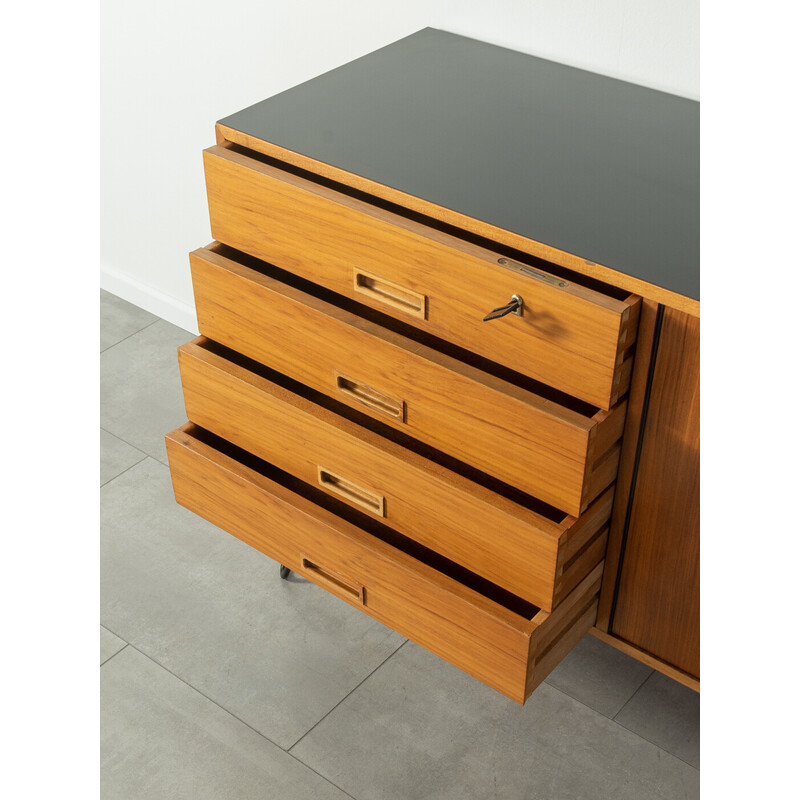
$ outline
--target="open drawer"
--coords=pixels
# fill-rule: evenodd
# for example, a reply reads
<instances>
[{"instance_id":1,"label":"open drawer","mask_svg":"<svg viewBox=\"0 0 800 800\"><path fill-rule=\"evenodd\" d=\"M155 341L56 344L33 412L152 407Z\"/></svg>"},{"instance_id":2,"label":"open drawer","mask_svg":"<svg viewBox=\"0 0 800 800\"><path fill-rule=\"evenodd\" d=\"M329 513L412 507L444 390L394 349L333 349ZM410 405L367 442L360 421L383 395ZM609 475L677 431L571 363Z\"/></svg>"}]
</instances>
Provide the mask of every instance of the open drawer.
<instances>
[{"instance_id":1,"label":"open drawer","mask_svg":"<svg viewBox=\"0 0 800 800\"><path fill-rule=\"evenodd\" d=\"M609 286L601 289L581 285L579 276L562 277L546 271L557 267L532 259L526 264L438 229L432 220L424 222L351 196L267 163L255 152L217 145L203 152L211 227L214 238L349 297L606 410L624 394L630 382L630 349L635 340L641 299ZM482 321L487 312L505 304L515 295L523 299L523 311L489 323Z\"/></svg>"},{"instance_id":2,"label":"open drawer","mask_svg":"<svg viewBox=\"0 0 800 800\"><path fill-rule=\"evenodd\" d=\"M216 244L191 253L190 258L199 329L203 335L294 379L576 517L615 480L627 401L623 400L608 412L544 387L525 378L522 384L514 383L390 329L320 295L319 289L299 288L278 278L271 266Z\"/></svg>"},{"instance_id":3,"label":"open drawer","mask_svg":"<svg viewBox=\"0 0 800 800\"><path fill-rule=\"evenodd\" d=\"M603 563L598 564L553 613L541 610L410 541L322 493L190 423L166 436L172 480L177 502L492 687L521 704L595 621Z\"/></svg>"},{"instance_id":4,"label":"open drawer","mask_svg":"<svg viewBox=\"0 0 800 800\"><path fill-rule=\"evenodd\" d=\"M424 448L342 405L201 336L179 348L179 361L187 416L193 422L304 481L541 608L552 610L603 559L614 490L611 486L577 519L519 492L514 492L476 471L466 472L437 452Z\"/></svg>"}]
</instances>

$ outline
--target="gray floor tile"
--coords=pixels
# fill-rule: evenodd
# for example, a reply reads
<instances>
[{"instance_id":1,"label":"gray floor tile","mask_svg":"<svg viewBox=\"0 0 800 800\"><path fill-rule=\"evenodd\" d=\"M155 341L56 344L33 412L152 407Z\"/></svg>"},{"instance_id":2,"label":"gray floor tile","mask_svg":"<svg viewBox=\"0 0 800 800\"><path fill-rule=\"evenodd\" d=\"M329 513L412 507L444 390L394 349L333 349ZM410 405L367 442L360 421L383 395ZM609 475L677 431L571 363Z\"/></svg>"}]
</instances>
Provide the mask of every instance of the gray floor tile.
<instances>
[{"instance_id":1,"label":"gray floor tile","mask_svg":"<svg viewBox=\"0 0 800 800\"><path fill-rule=\"evenodd\" d=\"M617 722L634 732L696 767L700 767L700 694L655 671L616 717Z\"/></svg>"},{"instance_id":2,"label":"gray floor tile","mask_svg":"<svg viewBox=\"0 0 800 800\"><path fill-rule=\"evenodd\" d=\"M400 636L310 583L279 580L276 563L174 503L168 469L149 457L101 489L101 622L282 747L290 746L405 641Z\"/></svg>"},{"instance_id":3,"label":"gray floor tile","mask_svg":"<svg viewBox=\"0 0 800 800\"><path fill-rule=\"evenodd\" d=\"M101 793L103 800L172 800L204 800L281 798L285 800L347 800L345 794L133 648L129 647L104 667L101 673Z\"/></svg>"},{"instance_id":4,"label":"gray floor tile","mask_svg":"<svg viewBox=\"0 0 800 800\"><path fill-rule=\"evenodd\" d=\"M699 771L550 686L543 683L522 708L415 645L407 643L291 750L293 754L359 800L423 800L484 800L490 798L537 800L660 800L699 797Z\"/></svg>"},{"instance_id":5,"label":"gray floor tile","mask_svg":"<svg viewBox=\"0 0 800 800\"><path fill-rule=\"evenodd\" d=\"M109 631L101 625L100 628L100 661L101 665L121 650L126 646L126 642L114 634Z\"/></svg>"},{"instance_id":6,"label":"gray floor tile","mask_svg":"<svg viewBox=\"0 0 800 800\"><path fill-rule=\"evenodd\" d=\"M167 322L160 320L101 353L101 427L140 450L166 463L165 434L186 421L177 358L177 347L192 338L190 333Z\"/></svg>"},{"instance_id":7,"label":"gray floor tile","mask_svg":"<svg viewBox=\"0 0 800 800\"><path fill-rule=\"evenodd\" d=\"M101 290L100 297L101 322L100 327L101 352L157 320L158 317L106 291Z\"/></svg>"},{"instance_id":8,"label":"gray floor tile","mask_svg":"<svg viewBox=\"0 0 800 800\"><path fill-rule=\"evenodd\" d=\"M548 677L547 682L593 709L610 718L614 717L648 677L652 673L652 669L592 636L587 634Z\"/></svg>"},{"instance_id":9,"label":"gray floor tile","mask_svg":"<svg viewBox=\"0 0 800 800\"><path fill-rule=\"evenodd\" d=\"M101 457L100 474L101 487L103 485L146 457L146 454L138 450L115 436L101 429L100 434L100 453Z\"/></svg>"}]
</instances>

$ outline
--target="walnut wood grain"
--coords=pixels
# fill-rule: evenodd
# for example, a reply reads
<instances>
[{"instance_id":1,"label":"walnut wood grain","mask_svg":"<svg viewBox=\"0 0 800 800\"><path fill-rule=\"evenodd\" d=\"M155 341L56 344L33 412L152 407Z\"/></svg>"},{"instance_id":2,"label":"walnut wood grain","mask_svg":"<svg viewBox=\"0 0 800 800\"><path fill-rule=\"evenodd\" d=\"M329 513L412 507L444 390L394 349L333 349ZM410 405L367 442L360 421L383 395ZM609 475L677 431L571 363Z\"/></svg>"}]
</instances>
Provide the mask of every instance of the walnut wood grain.
<instances>
[{"instance_id":1,"label":"walnut wood grain","mask_svg":"<svg viewBox=\"0 0 800 800\"><path fill-rule=\"evenodd\" d=\"M668 308L664 314L659 338L654 372L617 599L610 632L695 678L699 678L700 657L699 646L699 320Z\"/></svg>"},{"instance_id":2,"label":"walnut wood grain","mask_svg":"<svg viewBox=\"0 0 800 800\"><path fill-rule=\"evenodd\" d=\"M555 612L538 611L531 620L511 611L197 439L190 423L165 437L176 501L301 575L329 590L335 585L339 597L521 704L534 686L558 660L549 655L562 642L575 642L591 623L587 612L596 601L602 563L585 579Z\"/></svg>"},{"instance_id":3,"label":"walnut wood grain","mask_svg":"<svg viewBox=\"0 0 800 800\"><path fill-rule=\"evenodd\" d=\"M622 434L623 416L617 408L588 417L421 344L219 254L212 246L193 252L190 257L200 333L314 389L327 394L450 455L480 469L576 517L614 480L618 447L601 454L591 444L596 441L607 442Z\"/></svg>"},{"instance_id":4,"label":"walnut wood grain","mask_svg":"<svg viewBox=\"0 0 800 800\"><path fill-rule=\"evenodd\" d=\"M635 337L639 297L619 300L537 270L544 281L498 265L498 254L380 208L342 194L217 145L203 152L212 234L215 239L352 298L604 409L611 407L626 391L629 378L623 355ZM523 316L509 315L491 323L482 322L486 312L505 303L515 294L524 298Z\"/></svg>"}]
</instances>

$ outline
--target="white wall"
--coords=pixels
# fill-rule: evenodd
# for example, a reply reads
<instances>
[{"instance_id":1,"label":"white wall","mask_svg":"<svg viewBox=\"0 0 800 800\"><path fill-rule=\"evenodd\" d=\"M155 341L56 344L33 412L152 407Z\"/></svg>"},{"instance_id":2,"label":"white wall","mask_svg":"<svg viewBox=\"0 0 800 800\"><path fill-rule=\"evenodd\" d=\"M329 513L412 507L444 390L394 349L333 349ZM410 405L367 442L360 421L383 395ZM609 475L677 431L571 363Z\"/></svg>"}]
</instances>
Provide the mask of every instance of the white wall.
<instances>
[{"instance_id":1,"label":"white wall","mask_svg":"<svg viewBox=\"0 0 800 800\"><path fill-rule=\"evenodd\" d=\"M214 121L427 26L438 28L692 98L699 99L699 0L402 0L390 3L373 0L286 0L282 2L187 0L104 0L102 9L101 82L101 286L185 328L196 331L187 252L211 241L200 151L214 143Z\"/></svg>"}]
</instances>

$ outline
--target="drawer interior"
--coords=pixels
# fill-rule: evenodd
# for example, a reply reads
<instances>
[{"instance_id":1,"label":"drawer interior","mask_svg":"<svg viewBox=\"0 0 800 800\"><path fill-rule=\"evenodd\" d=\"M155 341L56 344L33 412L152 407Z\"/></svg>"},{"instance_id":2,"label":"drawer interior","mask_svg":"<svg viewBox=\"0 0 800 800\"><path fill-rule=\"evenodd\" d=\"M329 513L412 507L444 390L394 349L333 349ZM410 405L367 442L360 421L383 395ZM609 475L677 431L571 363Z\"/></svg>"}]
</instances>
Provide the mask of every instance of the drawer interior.
<instances>
[{"instance_id":1,"label":"drawer interior","mask_svg":"<svg viewBox=\"0 0 800 800\"><path fill-rule=\"evenodd\" d=\"M285 487L297 495L351 523L372 536L466 587L519 616L522 620L531 621L541 609L414 541L343 502L285 472L203 428L194 425L188 431L192 437L270 480Z\"/></svg>"}]
</instances>

